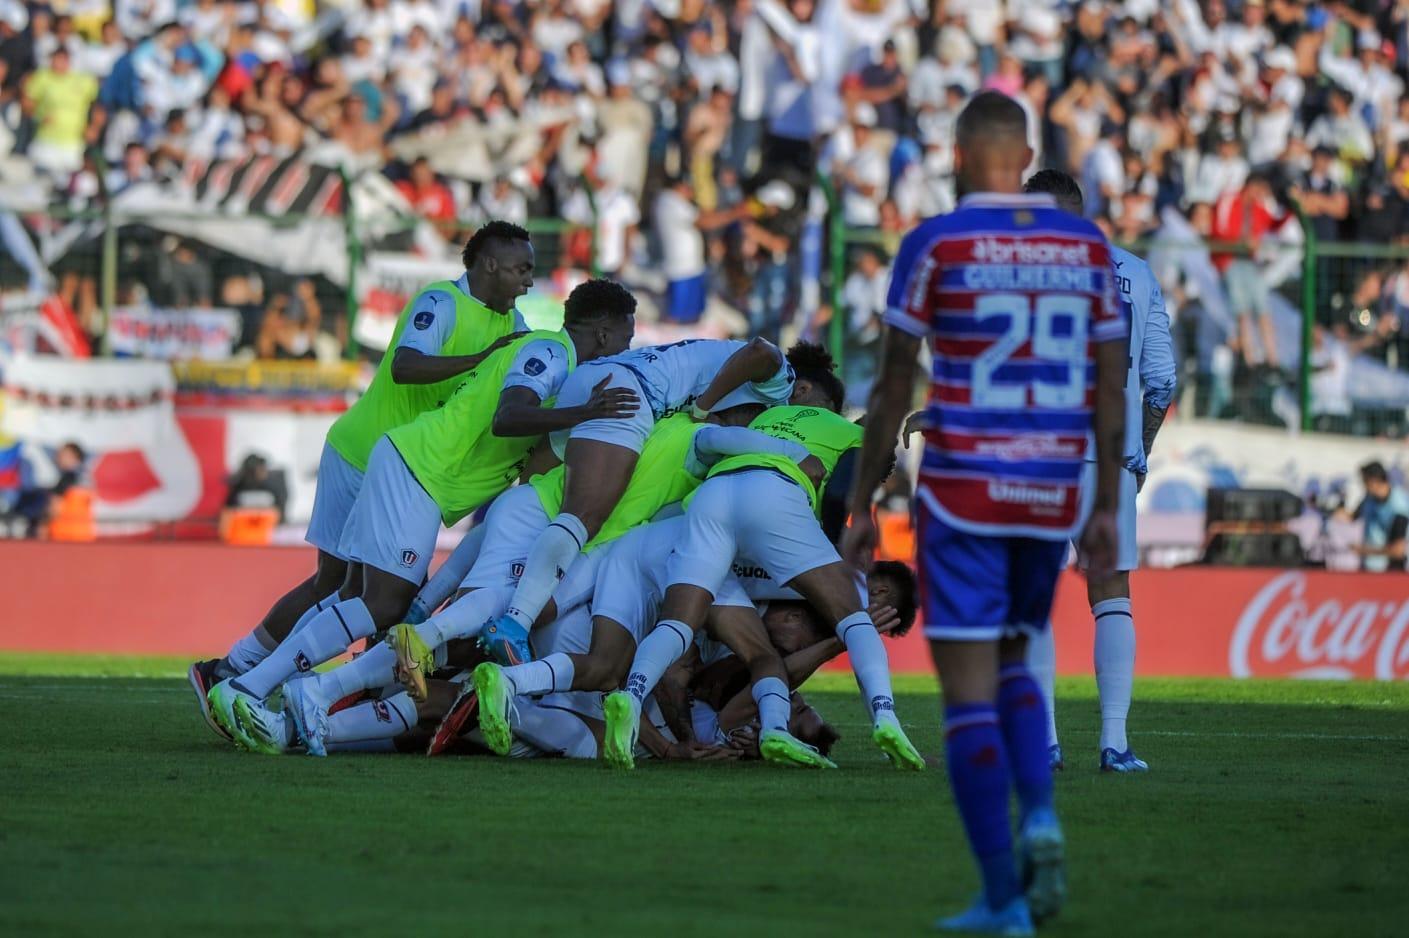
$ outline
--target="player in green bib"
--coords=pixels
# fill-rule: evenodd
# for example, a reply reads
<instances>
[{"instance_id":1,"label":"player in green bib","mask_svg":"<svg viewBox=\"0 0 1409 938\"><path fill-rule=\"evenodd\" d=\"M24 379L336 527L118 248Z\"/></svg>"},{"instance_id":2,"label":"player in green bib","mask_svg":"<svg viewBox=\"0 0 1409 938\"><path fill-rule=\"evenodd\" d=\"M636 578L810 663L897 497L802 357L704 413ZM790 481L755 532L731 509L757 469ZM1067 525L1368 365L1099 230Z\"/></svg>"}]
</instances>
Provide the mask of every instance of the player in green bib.
<instances>
[{"instance_id":1,"label":"player in green bib","mask_svg":"<svg viewBox=\"0 0 1409 938\"><path fill-rule=\"evenodd\" d=\"M426 574L441 523L453 523L495 497L518 478L535 443L547 433L585 420L629 417L641 403L634 395L601 385L580 408L547 407L576 363L616 353L628 345L634 330L634 298L618 284L599 279L579 285L567 299L563 332L536 332L517 337L470 372L442 406L386 433L373 449L365 479L343 531L339 547L351 562L364 565L360 595L336 601L283 641L267 658L245 673L211 688L213 716L248 744L232 714L238 701L255 717L263 717L261 702L286 679L330 658L352 643L400 621Z\"/></svg>"},{"instance_id":2,"label":"player in green bib","mask_svg":"<svg viewBox=\"0 0 1409 938\"><path fill-rule=\"evenodd\" d=\"M817 519L818 495L843 453L861 444L862 430L839 415L844 394L839 381L827 403L771 408L750 424L750 429L805 448L812 465L764 453L742 454L719 461L687 502L687 533L670 557L668 586L656 627L639 645L623 690L609 695L604 705L608 724L602 757L618 767L631 768L642 704L666 670L690 648L736 558L764 569L773 580L799 592L844 643L873 719L873 739L897 767L918 770L925 766L896 718L886 652L857 587L856 572L843 562ZM790 700L784 671L774 675L759 665L751 668L762 729L760 748L766 758L822 767L831 764L786 734Z\"/></svg>"},{"instance_id":3,"label":"player in green bib","mask_svg":"<svg viewBox=\"0 0 1409 938\"><path fill-rule=\"evenodd\" d=\"M349 577L347 559L338 547L342 529L358 493L373 445L389 430L443 403L466 374L515 335L528 330L514 303L533 283L534 253L527 231L507 222L493 221L478 229L461 253L465 271L458 280L431 282L412 299L399 316L387 350L367 391L330 428L320 461L315 500L305 539L318 549L316 572L279 599L256 628L237 641L225 658L194 663L187 674L207 721L215 728L207 707L208 691L217 681L248 671L321 606L330 605L345 584L348 596L356 592L356 576Z\"/></svg>"}]
</instances>

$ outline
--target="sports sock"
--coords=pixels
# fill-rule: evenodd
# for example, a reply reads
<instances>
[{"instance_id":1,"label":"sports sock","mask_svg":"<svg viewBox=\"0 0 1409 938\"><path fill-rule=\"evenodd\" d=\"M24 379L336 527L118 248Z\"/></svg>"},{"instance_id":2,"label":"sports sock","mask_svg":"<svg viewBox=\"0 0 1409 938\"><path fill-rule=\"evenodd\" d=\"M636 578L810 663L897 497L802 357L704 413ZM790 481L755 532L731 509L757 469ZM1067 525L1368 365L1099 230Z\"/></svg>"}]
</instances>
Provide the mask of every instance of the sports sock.
<instances>
[{"instance_id":1,"label":"sports sock","mask_svg":"<svg viewBox=\"0 0 1409 938\"><path fill-rule=\"evenodd\" d=\"M999 674L998 707L1002 735L1023 818L1035 808L1048 808L1052 805L1053 783L1046 741L1046 722L1040 688L1026 667L1020 664L1004 666Z\"/></svg>"},{"instance_id":2,"label":"sports sock","mask_svg":"<svg viewBox=\"0 0 1409 938\"><path fill-rule=\"evenodd\" d=\"M1019 886L1014 862L1009 814L1009 768L995 708L990 704L950 704L944 711L946 763L955 802L981 873L985 898L991 909L1001 909L1019 894Z\"/></svg>"},{"instance_id":3,"label":"sports sock","mask_svg":"<svg viewBox=\"0 0 1409 938\"><path fill-rule=\"evenodd\" d=\"M782 680L776 677L766 677L755 682L752 687L752 695L758 709L760 726L763 731L774 730L786 731L791 710L791 702L787 686Z\"/></svg>"},{"instance_id":4,"label":"sports sock","mask_svg":"<svg viewBox=\"0 0 1409 938\"><path fill-rule=\"evenodd\" d=\"M1027 668L1041 690L1047 718L1047 747L1058 745L1058 738L1055 714L1055 644L1052 626L1050 622L1047 627L1029 638L1026 658Z\"/></svg>"},{"instance_id":5,"label":"sports sock","mask_svg":"<svg viewBox=\"0 0 1409 938\"><path fill-rule=\"evenodd\" d=\"M277 645L268 635L261 625L240 638L231 648L223 660L222 676L227 677L245 673L257 665L267 657Z\"/></svg>"},{"instance_id":6,"label":"sports sock","mask_svg":"<svg viewBox=\"0 0 1409 938\"><path fill-rule=\"evenodd\" d=\"M308 679L312 691L325 707L351 694L365 690L387 686L394 683L395 653L385 641L368 648L367 652L340 666L315 675Z\"/></svg>"},{"instance_id":7,"label":"sports sock","mask_svg":"<svg viewBox=\"0 0 1409 938\"><path fill-rule=\"evenodd\" d=\"M372 635L376 629L372 616L360 597L337 603L315 616L304 629L289 636L259 664L232 682L239 688L261 699L266 698L278 686L294 674L307 671L341 653L358 640Z\"/></svg>"},{"instance_id":8,"label":"sports sock","mask_svg":"<svg viewBox=\"0 0 1409 938\"><path fill-rule=\"evenodd\" d=\"M668 619L659 621L656 627L639 645L625 686L640 705L650 694L666 670L687 652L694 640L693 631L681 621Z\"/></svg>"},{"instance_id":9,"label":"sports sock","mask_svg":"<svg viewBox=\"0 0 1409 938\"><path fill-rule=\"evenodd\" d=\"M487 527L480 523L469 531L419 591L409 607L405 621L414 624L419 624L427 619L454 594L474 566L484 542Z\"/></svg>"},{"instance_id":10,"label":"sports sock","mask_svg":"<svg viewBox=\"0 0 1409 938\"><path fill-rule=\"evenodd\" d=\"M319 613L329 608L340 600L340 593L336 591L321 599L302 614L291 629L290 634L295 634L301 630Z\"/></svg>"},{"instance_id":11,"label":"sports sock","mask_svg":"<svg viewBox=\"0 0 1409 938\"><path fill-rule=\"evenodd\" d=\"M328 717L327 742L343 743L379 739L391 739L415 727L418 718L415 704L406 692L402 692L384 700L367 701L339 711Z\"/></svg>"},{"instance_id":12,"label":"sports sock","mask_svg":"<svg viewBox=\"0 0 1409 938\"><path fill-rule=\"evenodd\" d=\"M864 611L852 614L838 623L836 633L846 647L856 679L874 722L898 722L896 717L886 650L868 614Z\"/></svg>"},{"instance_id":13,"label":"sports sock","mask_svg":"<svg viewBox=\"0 0 1409 938\"><path fill-rule=\"evenodd\" d=\"M509 587L480 589L466 594L422 623L415 626L416 634L430 646L437 647L451 640L472 638L479 635L484 626L501 615L512 593Z\"/></svg>"},{"instance_id":14,"label":"sports sock","mask_svg":"<svg viewBox=\"0 0 1409 938\"><path fill-rule=\"evenodd\" d=\"M516 694L535 696L556 692L571 690L575 668L571 657L564 653L554 653L544 658L523 664L505 668L503 674L511 683Z\"/></svg>"},{"instance_id":15,"label":"sports sock","mask_svg":"<svg viewBox=\"0 0 1409 938\"><path fill-rule=\"evenodd\" d=\"M531 628L532 624L548 601L562 576L567 571L589 539L587 529L575 515L560 512L539 536L525 562L524 571L505 613L525 629Z\"/></svg>"},{"instance_id":16,"label":"sports sock","mask_svg":"<svg viewBox=\"0 0 1409 938\"><path fill-rule=\"evenodd\" d=\"M1118 597L1096 603L1092 608L1095 624L1094 662L1102 719L1100 747L1122 752L1128 749L1126 726L1132 695L1136 647L1136 638L1129 597Z\"/></svg>"}]
</instances>

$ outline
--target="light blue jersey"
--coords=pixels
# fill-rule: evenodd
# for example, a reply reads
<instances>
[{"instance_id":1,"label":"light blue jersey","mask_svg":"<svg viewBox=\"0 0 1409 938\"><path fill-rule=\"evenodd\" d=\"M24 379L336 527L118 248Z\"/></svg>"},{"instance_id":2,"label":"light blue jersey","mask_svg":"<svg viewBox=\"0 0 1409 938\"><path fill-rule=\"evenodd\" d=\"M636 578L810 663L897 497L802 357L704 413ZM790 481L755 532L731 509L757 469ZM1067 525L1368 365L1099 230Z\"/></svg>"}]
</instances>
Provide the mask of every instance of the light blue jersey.
<instances>
[{"instance_id":1,"label":"light blue jersey","mask_svg":"<svg viewBox=\"0 0 1409 938\"><path fill-rule=\"evenodd\" d=\"M1147 263L1124 249L1112 247L1112 258L1119 295L1129 317L1129 368L1125 393L1126 403L1126 425L1125 468L1138 475L1147 471L1142 435L1144 406L1151 405L1164 409L1171 403L1175 391L1177 371L1168 315L1159 285Z\"/></svg>"}]
</instances>

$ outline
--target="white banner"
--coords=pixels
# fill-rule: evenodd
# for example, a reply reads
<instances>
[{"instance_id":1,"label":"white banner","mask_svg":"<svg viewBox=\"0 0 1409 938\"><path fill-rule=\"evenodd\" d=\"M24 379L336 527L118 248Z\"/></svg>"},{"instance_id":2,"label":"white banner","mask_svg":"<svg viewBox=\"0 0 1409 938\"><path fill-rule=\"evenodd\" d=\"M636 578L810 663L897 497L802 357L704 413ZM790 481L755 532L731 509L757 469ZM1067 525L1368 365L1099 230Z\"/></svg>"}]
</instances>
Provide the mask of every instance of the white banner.
<instances>
[{"instance_id":1,"label":"white banner","mask_svg":"<svg viewBox=\"0 0 1409 938\"><path fill-rule=\"evenodd\" d=\"M429 283L440 280L454 280L464 272L457 261L437 261L409 253L379 252L369 257L358 278L359 308L353 331L353 339L368 349L384 350L388 347L398 316L413 296Z\"/></svg>"},{"instance_id":2,"label":"white banner","mask_svg":"<svg viewBox=\"0 0 1409 938\"><path fill-rule=\"evenodd\" d=\"M166 360L185 359L224 360L231 356L240 337L241 321L238 311L226 308L200 309L167 309L144 305L115 307L109 322L109 338L114 355Z\"/></svg>"}]
</instances>

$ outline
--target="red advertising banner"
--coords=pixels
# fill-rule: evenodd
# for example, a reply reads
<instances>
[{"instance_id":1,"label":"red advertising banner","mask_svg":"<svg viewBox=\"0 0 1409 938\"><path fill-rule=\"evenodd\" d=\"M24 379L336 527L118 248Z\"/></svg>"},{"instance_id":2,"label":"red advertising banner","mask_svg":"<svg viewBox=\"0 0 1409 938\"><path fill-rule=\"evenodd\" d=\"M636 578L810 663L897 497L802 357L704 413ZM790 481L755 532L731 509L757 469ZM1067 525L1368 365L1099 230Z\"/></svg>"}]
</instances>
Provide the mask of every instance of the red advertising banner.
<instances>
[{"instance_id":1,"label":"red advertising banner","mask_svg":"<svg viewBox=\"0 0 1409 938\"><path fill-rule=\"evenodd\" d=\"M6 613L0 627L0 650L209 655L224 653L234 639L256 624L275 599L313 569L312 550L292 547L245 548L193 543L71 544L0 541L0 592ZM1136 572L1132 587L1138 642L1138 675L1400 680L1409 678L1409 576L1315 571L1186 567ZM1054 613L1060 673L1091 674L1093 627L1080 574L1064 573ZM887 643L896 673L931 671L927 645L918 626L908 637ZM82 578L83 589L73 589L75 574ZM828 666L845 670L844 659Z\"/></svg>"}]
</instances>

